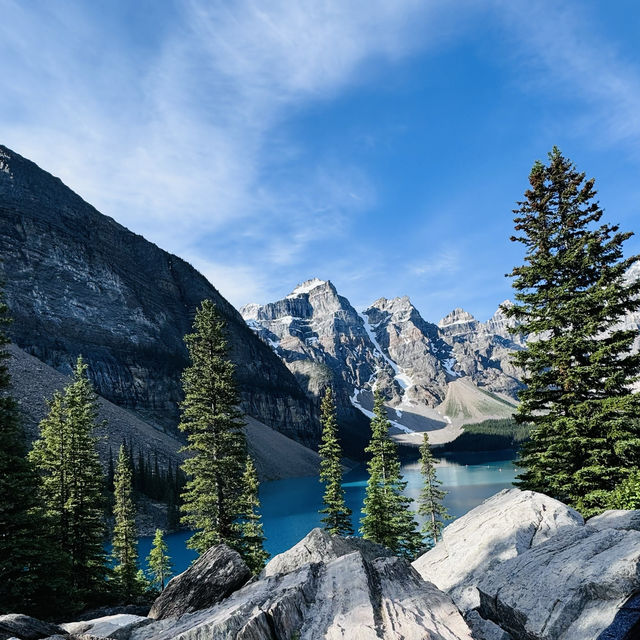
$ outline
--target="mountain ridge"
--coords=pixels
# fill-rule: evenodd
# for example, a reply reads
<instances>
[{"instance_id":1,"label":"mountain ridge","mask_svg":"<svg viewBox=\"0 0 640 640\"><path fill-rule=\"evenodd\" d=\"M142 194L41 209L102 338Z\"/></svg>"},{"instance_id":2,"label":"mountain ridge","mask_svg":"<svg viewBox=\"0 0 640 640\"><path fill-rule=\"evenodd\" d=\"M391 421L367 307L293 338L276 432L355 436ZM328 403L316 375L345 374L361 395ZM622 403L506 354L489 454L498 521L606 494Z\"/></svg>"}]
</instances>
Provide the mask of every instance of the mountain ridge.
<instances>
[{"instance_id":1,"label":"mountain ridge","mask_svg":"<svg viewBox=\"0 0 640 640\"><path fill-rule=\"evenodd\" d=\"M188 359L182 336L190 330L195 309L205 297L212 299L227 322L231 357L236 364L236 376L244 412L307 446L317 446L319 439L318 413L296 380L266 344L256 339L238 313L202 275L184 260L165 251L102 214L46 171L4 146L0 146L0 274L5 282L5 296L14 320L8 333L17 346L63 373L69 374L77 355L82 354L89 366L90 376L99 394L160 429L175 432L181 395L180 375Z\"/></svg>"}]
</instances>

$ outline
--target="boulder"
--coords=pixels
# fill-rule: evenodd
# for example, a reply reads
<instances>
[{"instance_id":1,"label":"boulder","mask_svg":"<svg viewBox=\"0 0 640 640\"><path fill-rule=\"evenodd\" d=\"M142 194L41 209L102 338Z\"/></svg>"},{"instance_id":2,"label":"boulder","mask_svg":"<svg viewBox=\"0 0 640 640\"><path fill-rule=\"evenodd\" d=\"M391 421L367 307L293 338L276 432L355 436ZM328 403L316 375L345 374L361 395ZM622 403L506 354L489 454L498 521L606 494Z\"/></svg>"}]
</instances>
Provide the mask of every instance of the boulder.
<instances>
[{"instance_id":1,"label":"boulder","mask_svg":"<svg viewBox=\"0 0 640 640\"><path fill-rule=\"evenodd\" d=\"M430 581L453 597L459 608L465 611L477 608L479 601L475 586L490 568L518 555L539 544L561 531L569 531L582 526L584 522L582 517L578 512L558 501L538 493L513 489L506 489L493 496L474 509L445 528L441 539L435 547L413 562L413 566L425 580Z\"/></svg>"},{"instance_id":2,"label":"boulder","mask_svg":"<svg viewBox=\"0 0 640 640\"><path fill-rule=\"evenodd\" d=\"M599 530L604 529L612 529L635 530L640 531L640 511L613 510L609 510L599 515L591 518L585 522L587 527Z\"/></svg>"},{"instance_id":3,"label":"boulder","mask_svg":"<svg viewBox=\"0 0 640 640\"><path fill-rule=\"evenodd\" d=\"M403 638L407 640L473 640L469 628L450 598L431 583L424 582L407 561L393 557L376 545L350 538L345 539L331 536L321 530L314 530L296 546L272 560L259 577L208 609L185 614L176 619L165 618L134 630L122 640L197 640L203 638L215 638L221 640L311 640L322 639L378 640Z\"/></svg>"},{"instance_id":4,"label":"boulder","mask_svg":"<svg viewBox=\"0 0 640 640\"><path fill-rule=\"evenodd\" d=\"M128 614L117 614L89 620L61 624L60 626L70 634L89 634L93 636L102 638L111 637L113 633L122 628L148 620L148 618L136 615Z\"/></svg>"},{"instance_id":5,"label":"boulder","mask_svg":"<svg viewBox=\"0 0 640 640\"><path fill-rule=\"evenodd\" d=\"M154 603L149 613L149 618L158 619L178 616L210 607L219 602L244 585L251 577L251 572L238 553L223 545L217 545L209 549L186 571L172 579Z\"/></svg>"},{"instance_id":6,"label":"boulder","mask_svg":"<svg viewBox=\"0 0 640 640\"><path fill-rule=\"evenodd\" d=\"M598 529L583 527L558 535L518 556L495 566L478 584L480 599L479 613L482 617L496 622L515 637L530 640L596 640L613 624L620 609L640 588L640 531L617 529ZM638 620L636 607L636 617L628 616L625 632L630 631ZM622 620L618 620L617 628L622 629ZM614 637L624 638L624 634Z\"/></svg>"},{"instance_id":7,"label":"boulder","mask_svg":"<svg viewBox=\"0 0 640 640\"><path fill-rule=\"evenodd\" d=\"M425 580L430 580L454 598L477 640L630 640L640 636L640 552L640 511L609 511L586 522L573 510L559 502L537 493L514 489L501 492L444 529L442 540L413 564Z\"/></svg>"},{"instance_id":8,"label":"boulder","mask_svg":"<svg viewBox=\"0 0 640 640\"><path fill-rule=\"evenodd\" d=\"M66 631L57 625L39 620L29 616L21 614L8 614L0 616L0 640L7 640L10 638L16 638L20 640L38 640L55 635L66 635Z\"/></svg>"},{"instance_id":9,"label":"boulder","mask_svg":"<svg viewBox=\"0 0 640 640\"><path fill-rule=\"evenodd\" d=\"M356 537L349 537L345 538L331 535L321 528L315 528L304 538L290 549L273 557L266 565L260 577L271 576L280 573L288 573L308 563L321 562L326 563L341 556L358 551L369 561L379 557L388 557L392 555L388 549L381 545Z\"/></svg>"}]
</instances>

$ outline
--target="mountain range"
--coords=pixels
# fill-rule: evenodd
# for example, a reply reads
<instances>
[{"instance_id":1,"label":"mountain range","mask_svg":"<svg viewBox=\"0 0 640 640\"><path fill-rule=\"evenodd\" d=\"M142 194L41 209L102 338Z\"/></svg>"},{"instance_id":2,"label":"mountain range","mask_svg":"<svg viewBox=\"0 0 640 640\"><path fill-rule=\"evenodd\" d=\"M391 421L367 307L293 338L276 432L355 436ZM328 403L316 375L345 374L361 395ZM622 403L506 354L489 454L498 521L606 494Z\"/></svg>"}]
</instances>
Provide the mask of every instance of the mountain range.
<instances>
[{"instance_id":1,"label":"mountain range","mask_svg":"<svg viewBox=\"0 0 640 640\"><path fill-rule=\"evenodd\" d=\"M446 441L458 433L463 422L509 416L513 411L519 386L519 372L509 363L509 354L524 346L524 337L507 332L511 324L500 308L488 322L480 322L462 309L455 309L437 324L426 321L407 296L392 299L380 298L362 312L356 311L349 301L339 294L331 282L314 278L299 285L284 299L264 305L249 304L239 309L247 324L281 357L310 397L316 397L330 380L336 391L339 413L346 417L355 409L369 415L372 405L372 390L376 385L387 397L396 439L402 442L416 443L423 429L433 430L431 437L434 443Z\"/></svg>"},{"instance_id":2,"label":"mountain range","mask_svg":"<svg viewBox=\"0 0 640 640\"><path fill-rule=\"evenodd\" d=\"M47 408L43 398L66 383L78 354L84 356L104 410L116 424L104 437L116 448L126 432L140 449L160 448L161 460L178 459L182 438L178 430L181 373L189 361L182 336L190 331L195 309L204 298L212 299L226 320L230 347L250 442L263 477L308 473L318 467L316 451L320 438L319 401L329 383L335 391L346 456L359 458L368 440L374 386L384 391L394 436L400 443L417 444L426 428L434 445L456 438L464 423L511 416L516 406L521 374L511 363L509 354L526 346L525 336L508 331L515 326L505 315L506 300L485 323L458 307L436 323L425 320L408 297L380 298L360 312L329 281L314 278L296 286L286 298L263 305L247 304L238 311L199 273L182 259L165 251L96 210L56 178L13 151L0 144L0 274L13 321L10 328L12 372L20 382L14 386L31 438ZM627 316L625 326L640 329L640 313ZM636 265L628 277L640 277L640 266Z\"/></svg>"}]
</instances>

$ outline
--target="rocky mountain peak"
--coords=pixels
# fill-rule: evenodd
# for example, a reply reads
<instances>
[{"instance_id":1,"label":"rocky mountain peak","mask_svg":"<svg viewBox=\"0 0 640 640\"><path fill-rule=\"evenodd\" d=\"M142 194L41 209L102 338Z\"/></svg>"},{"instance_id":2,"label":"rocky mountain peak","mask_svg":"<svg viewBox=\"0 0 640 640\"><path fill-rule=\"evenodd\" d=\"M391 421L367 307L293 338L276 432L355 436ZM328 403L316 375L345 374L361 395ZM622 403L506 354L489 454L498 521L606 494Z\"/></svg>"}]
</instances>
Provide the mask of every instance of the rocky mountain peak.
<instances>
[{"instance_id":1,"label":"rocky mountain peak","mask_svg":"<svg viewBox=\"0 0 640 640\"><path fill-rule=\"evenodd\" d=\"M333 284L329 281L322 280L315 277L300 283L287 297L289 299L311 294L316 294L330 292L337 296L337 292ZM318 291L321 287L323 291Z\"/></svg>"},{"instance_id":2,"label":"rocky mountain peak","mask_svg":"<svg viewBox=\"0 0 640 640\"><path fill-rule=\"evenodd\" d=\"M451 312L439 321L438 326L441 328L459 324L463 324L476 323L477 321L473 315L461 308L456 308Z\"/></svg>"},{"instance_id":3,"label":"rocky mountain peak","mask_svg":"<svg viewBox=\"0 0 640 640\"><path fill-rule=\"evenodd\" d=\"M9 162L10 160L10 156L7 149L0 144L0 173L4 173L10 180L13 176L11 171Z\"/></svg>"}]
</instances>

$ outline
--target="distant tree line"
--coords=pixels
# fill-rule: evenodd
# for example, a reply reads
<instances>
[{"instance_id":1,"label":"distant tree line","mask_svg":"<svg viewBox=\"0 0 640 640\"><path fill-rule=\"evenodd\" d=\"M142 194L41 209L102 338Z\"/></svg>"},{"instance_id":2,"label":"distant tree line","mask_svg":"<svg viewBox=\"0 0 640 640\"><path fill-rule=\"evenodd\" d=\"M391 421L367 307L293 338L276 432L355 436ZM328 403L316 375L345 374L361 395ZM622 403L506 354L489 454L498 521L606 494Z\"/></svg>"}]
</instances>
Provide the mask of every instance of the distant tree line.
<instances>
[{"instance_id":1,"label":"distant tree line","mask_svg":"<svg viewBox=\"0 0 640 640\"><path fill-rule=\"evenodd\" d=\"M180 526L180 514L181 496L187 479L185 474L179 466L173 464L171 460L167 460L166 467L160 464L157 451L144 453L139 448L135 451L132 441L123 440L122 445L127 456L132 470L132 488L136 494L167 504L168 509L167 520L167 531L176 531ZM113 504L115 465L113 452L111 447L109 451L106 484L109 504Z\"/></svg>"},{"instance_id":2,"label":"distant tree line","mask_svg":"<svg viewBox=\"0 0 640 640\"><path fill-rule=\"evenodd\" d=\"M520 424L513 418L487 420L477 423L463 425L463 432L452 441L438 446L437 451L446 452L494 451L511 449L516 451L522 444L529 439L532 427L528 423Z\"/></svg>"}]
</instances>

